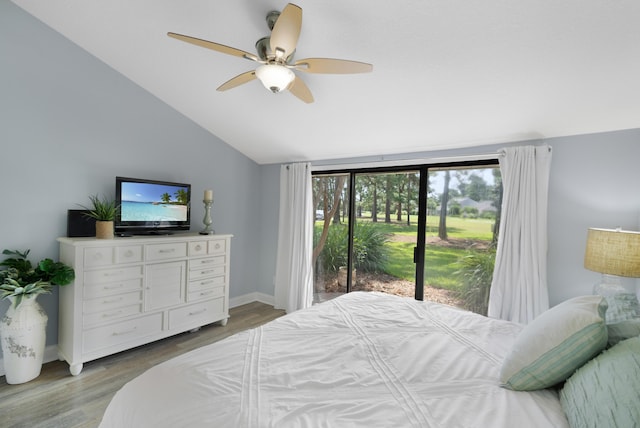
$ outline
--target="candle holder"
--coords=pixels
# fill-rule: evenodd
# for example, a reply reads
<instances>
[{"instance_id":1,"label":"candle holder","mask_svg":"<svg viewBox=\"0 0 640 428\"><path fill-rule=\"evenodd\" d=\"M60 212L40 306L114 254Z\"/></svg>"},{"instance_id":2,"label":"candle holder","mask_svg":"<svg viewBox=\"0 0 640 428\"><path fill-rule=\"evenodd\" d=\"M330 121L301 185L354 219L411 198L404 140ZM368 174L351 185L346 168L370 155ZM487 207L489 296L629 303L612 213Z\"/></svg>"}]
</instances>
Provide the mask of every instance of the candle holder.
<instances>
[{"instance_id":1,"label":"candle holder","mask_svg":"<svg viewBox=\"0 0 640 428\"><path fill-rule=\"evenodd\" d=\"M211 235L215 234L215 230L211 229L212 220L210 211L213 204L213 200L203 200L205 208L205 215L203 221L205 228L198 234L205 235Z\"/></svg>"}]
</instances>

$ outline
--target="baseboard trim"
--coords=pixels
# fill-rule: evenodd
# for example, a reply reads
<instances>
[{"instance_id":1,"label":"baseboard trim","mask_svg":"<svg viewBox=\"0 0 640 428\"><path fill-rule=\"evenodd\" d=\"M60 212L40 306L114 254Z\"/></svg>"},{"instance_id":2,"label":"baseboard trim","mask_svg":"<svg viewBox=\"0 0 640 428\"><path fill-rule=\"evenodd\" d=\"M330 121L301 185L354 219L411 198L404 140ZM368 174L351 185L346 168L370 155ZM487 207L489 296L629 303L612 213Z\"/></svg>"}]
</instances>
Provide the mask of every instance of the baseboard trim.
<instances>
[{"instance_id":1,"label":"baseboard trim","mask_svg":"<svg viewBox=\"0 0 640 428\"><path fill-rule=\"evenodd\" d=\"M229 307L234 308L246 304L254 302L259 302L273 306L274 304L274 297L263 293L256 292L232 298L229 299ZM58 359L58 353L57 344L46 346L45 348L43 360L43 364L54 361ZM5 374L3 358L0 358L0 376L4 376Z\"/></svg>"},{"instance_id":2,"label":"baseboard trim","mask_svg":"<svg viewBox=\"0 0 640 428\"><path fill-rule=\"evenodd\" d=\"M232 298L230 298L229 303L230 308L234 308L242 305L254 302L259 302L273 306L274 306L275 302L273 296L258 292L253 292L245 295Z\"/></svg>"}]
</instances>

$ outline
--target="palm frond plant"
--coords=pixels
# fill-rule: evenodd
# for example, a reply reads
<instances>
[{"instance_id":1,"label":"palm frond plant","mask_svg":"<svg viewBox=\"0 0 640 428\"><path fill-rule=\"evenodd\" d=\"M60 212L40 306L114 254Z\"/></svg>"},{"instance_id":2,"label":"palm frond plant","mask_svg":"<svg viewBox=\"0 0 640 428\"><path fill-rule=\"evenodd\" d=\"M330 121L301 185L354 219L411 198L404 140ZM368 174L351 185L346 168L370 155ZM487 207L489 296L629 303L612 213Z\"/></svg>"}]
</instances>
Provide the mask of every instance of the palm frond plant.
<instances>
[{"instance_id":1,"label":"palm frond plant","mask_svg":"<svg viewBox=\"0 0 640 428\"><path fill-rule=\"evenodd\" d=\"M116 216L118 205L113 199L101 198L97 195L91 195L89 198L91 202L91 207L88 207L81 205L84 209L88 211L85 215L98 221L114 221Z\"/></svg>"},{"instance_id":2,"label":"palm frond plant","mask_svg":"<svg viewBox=\"0 0 640 428\"><path fill-rule=\"evenodd\" d=\"M28 259L29 249L22 252L15 250L5 250L1 253L10 257L1 262L0 265L3 269L0 272L0 298L4 299L13 298L16 307L20 304L23 298L51 292L53 286L63 286L72 282L75 277L75 272L72 268L61 262L56 262L48 258L42 259L35 267Z\"/></svg>"}]
</instances>

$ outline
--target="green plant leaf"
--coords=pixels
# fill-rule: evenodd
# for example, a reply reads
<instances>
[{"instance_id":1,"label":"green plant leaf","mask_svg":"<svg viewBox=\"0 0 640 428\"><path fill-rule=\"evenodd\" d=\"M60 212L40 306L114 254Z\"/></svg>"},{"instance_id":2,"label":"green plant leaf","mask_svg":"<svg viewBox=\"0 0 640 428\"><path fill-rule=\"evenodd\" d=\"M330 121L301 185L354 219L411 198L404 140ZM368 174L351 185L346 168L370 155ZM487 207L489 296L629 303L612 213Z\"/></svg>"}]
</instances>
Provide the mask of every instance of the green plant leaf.
<instances>
[{"instance_id":1,"label":"green plant leaf","mask_svg":"<svg viewBox=\"0 0 640 428\"><path fill-rule=\"evenodd\" d=\"M99 221L114 221L115 219L116 213L119 206L113 199L109 199L105 197L101 198L97 195L91 195L89 197L92 207L87 207L83 205L79 205L83 208L88 211L85 215Z\"/></svg>"},{"instance_id":2,"label":"green plant leaf","mask_svg":"<svg viewBox=\"0 0 640 428\"><path fill-rule=\"evenodd\" d=\"M75 279L75 272L71 267L61 262L56 262L48 258L42 260L33 268L31 262L25 258L29 254L29 250L22 252L14 250L4 250L3 254L13 257L4 260L0 265L7 269L0 270L0 298L4 298L15 297L16 306L20 304L23 295L36 295L46 293L50 293L53 285L67 285Z\"/></svg>"}]
</instances>

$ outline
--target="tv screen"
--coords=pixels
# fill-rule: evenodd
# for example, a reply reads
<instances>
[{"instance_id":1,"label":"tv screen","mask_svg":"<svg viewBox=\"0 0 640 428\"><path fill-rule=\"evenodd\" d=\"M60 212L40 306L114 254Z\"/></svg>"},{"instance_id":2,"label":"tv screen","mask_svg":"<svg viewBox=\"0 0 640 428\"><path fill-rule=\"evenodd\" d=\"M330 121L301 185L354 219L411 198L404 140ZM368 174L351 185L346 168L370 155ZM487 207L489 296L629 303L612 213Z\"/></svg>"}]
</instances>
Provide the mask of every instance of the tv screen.
<instances>
[{"instance_id":1,"label":"tv screen","mask_svg":"<svg viewBox=\"0 0 640 428\"><path fill-rule=\"evenodd\" d=\"M118 205L118 211L115 226L115 234L165 234L180 230L190 230L190 198L191 188L189 184L143 179L120 177L116 177L116 201Z\"/></svg>"}]
</instances>

